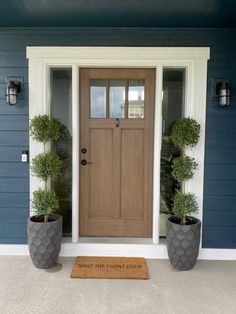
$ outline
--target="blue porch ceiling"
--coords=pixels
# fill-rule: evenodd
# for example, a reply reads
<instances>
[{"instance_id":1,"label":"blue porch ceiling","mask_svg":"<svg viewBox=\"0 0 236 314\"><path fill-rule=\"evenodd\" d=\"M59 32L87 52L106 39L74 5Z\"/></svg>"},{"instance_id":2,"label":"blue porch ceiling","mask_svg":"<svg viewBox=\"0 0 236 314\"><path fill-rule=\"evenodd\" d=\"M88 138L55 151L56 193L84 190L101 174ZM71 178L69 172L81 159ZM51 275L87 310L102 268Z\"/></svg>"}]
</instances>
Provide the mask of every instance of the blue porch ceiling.
<instances>
[{"instance_id":1,"label":"blue porch ceiling","mask_svg":"<svg viewBox=\"0 0 236 314\"><path fill-rule=\"evenodd\" d=\"M145 27L186 28L217 28L236 27L236 1L232 0L8 0L6 1L0 0L0 27Z\"/></svg>"}]
</instances>

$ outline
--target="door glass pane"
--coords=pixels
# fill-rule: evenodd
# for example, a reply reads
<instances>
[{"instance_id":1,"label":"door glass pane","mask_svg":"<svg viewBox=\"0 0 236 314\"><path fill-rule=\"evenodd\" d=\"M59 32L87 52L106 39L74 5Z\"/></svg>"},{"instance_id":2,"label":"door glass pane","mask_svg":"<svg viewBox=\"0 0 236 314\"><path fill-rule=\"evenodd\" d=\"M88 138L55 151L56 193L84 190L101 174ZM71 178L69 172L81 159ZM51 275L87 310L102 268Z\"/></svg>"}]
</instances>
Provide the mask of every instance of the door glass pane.
<instances>
[{"instance_id":1,"label":"door glass pane","mask_svg":"<svg viewBox=\"0 0 236 314\"><path fill-rule=\"evenodd\" d=\"M129 80L128 95L128 118L144 118L144 80Z\"/></svg>"},{"instance_id":2,"label":"door glass pane","mask_svg":"<svg viewBox=\"0 0 236 314\"><path fill-rule=\"evenodd\" d=\"M52 184L55 189L56 194L59 196L60 209L60 213L63 217L63 236L71 236L72 228L72 157L72 72L70 68L57 69L53 68L50 73L51 79L51 117L60 120L61 124L62 138L55 142L54 141L52 149L56 151L63 161L63 167L61 173L57 178L53 180Z\"/></svg>"},{"instance_id":3,"label":"door glass pane","mask_svg":"<svg viewBox=\"0 0 236 314\"><path fill-rule=\"evenodd\" d=\"M90 117L93 118L106 118L106 81L104 80L90 80Z\"/></svg>"},{"instance_id":4,"label":"door glass pane","mask_svg":"<svg viewBox=\"0 0 236 314\"><path fill-rule=\"evenodd\" d=\"M109 107L110 113L110 118L124 118L125 116L125 80L110 80L109 99L110 109Z\"/></svg>"},{"instance_id":5,"label":"door glass pane","mask_svg":"<svg viewBox=\"0 0 236 314\"><path fill-rule=\"evenodd\" d=\"M179 154L178 150L168 141L168 137L170 132L170 128L173 122L183 117L184 104L185 94L185 69L176 69L166 68L163 72L162 113L162 139L161 162L161 188L160 209L161 213L160 226L160 236L165 236L165 227L167 214L172 214L172 200L176 189L179 188L177 181L175 181L171 174L172 168L171 169L172 161L173 157L177 157Z\"/></svg>"}]
</instances>

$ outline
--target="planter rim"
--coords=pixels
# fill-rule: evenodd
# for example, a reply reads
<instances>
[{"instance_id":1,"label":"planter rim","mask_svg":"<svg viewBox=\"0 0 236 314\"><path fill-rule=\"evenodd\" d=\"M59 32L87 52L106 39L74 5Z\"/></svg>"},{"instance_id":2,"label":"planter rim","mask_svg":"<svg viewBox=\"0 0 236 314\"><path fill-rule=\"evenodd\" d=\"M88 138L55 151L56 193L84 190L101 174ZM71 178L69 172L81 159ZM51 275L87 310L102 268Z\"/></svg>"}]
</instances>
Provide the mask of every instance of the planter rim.
<instances>
[{"instance_id":1,"label":"planter rim","mask_svg":"<svg viewBox=\"0 0 236 314\"><path fill-rule=\"evenodd\" d=\"M63 218L62 217L62 216L58 214L52 214L48 216L50 217L54 220L50 221L49 221L45 223L46 222L41 222L33 221L32 219L38 216L35 215L31 216L28 219L28 221L29 223L42 224L54 223Z\"/></svg>"},{"instance_id":2,"label":"planter rim","mask_svg":"<svg viewBox=\"0 0 236 314\"><path fill-rule=\"evenodd\" d=\"M188 224L183 225L179 223L177 223L171 220L173 218L177 216L171 215L172 216L168 217L168 222L169 222L173 224L181 226L189 226L194 225L201 224L201 220L195 217L191 216L185 216L189 218L190 218L195 222L191 224L186 225Z\"/></svg>"}]
</instances>

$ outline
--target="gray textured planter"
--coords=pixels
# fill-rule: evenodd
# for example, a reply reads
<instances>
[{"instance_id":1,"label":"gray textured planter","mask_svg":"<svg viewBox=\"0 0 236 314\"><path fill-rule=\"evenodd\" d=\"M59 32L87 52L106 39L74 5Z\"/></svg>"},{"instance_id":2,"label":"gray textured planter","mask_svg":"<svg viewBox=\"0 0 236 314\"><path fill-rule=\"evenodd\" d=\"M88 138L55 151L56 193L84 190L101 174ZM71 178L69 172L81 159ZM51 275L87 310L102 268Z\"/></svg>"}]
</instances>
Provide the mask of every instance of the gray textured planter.
<instances>
[{"instance_id":1,"label":"gray textured planter","mask_svg":"<svg viewBox=\"0 0 236 314\"><path fill-rule=\"evenodd\" d=\"M36 268L46 269L54 266L57 262L61 247L62 229L62 217L59 215L49 215L49 222L46 223L42 222L38 222L38 218L35 216L30 217L28 220L28 243L30 255L33 263Z\"/></svg>"},{"instance_id":2,"label":"gray textured planter","mask_svg":"<svg viewBox=\"0 0 236 314\"><path fill-rule=\"evenodd\" d=\"M199 250L200 236L201 222L196 218L188 216L193 222L193 224L185 225L178 224L175 217L170 217L167 221L167 247L169 259L171 264L175 269L182 270L188 270L192 269L196 262L198 256Z\"/></svg>"}]
</instances>

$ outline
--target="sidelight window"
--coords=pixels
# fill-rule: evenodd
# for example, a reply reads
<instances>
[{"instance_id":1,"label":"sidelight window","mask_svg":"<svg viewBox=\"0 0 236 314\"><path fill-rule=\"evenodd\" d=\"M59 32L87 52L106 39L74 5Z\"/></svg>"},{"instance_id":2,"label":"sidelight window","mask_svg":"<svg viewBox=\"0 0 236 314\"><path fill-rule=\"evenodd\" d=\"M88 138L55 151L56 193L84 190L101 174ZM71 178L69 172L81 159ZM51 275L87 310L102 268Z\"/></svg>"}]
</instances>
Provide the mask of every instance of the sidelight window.
<instances>
[{"instance_id":1,"label":"sidelight window","mask_svg":"<svg viewBox=\"0 0 236 314\"><path fill-rule=\"evenodd\" d=\"M61 173L52 183L59 198L60 208L60 213L63 217L63 236L71 236L72 230L72 73L71 68L51 68L50 73L50 78L51 102L50 106L51 110L51 117L60 120L62 127L62 137L57 141L53 143L53 149L56 150L63 161L63 167Z\"/></svg>"},{"instance_id":2,"label":"sidelight window","mask_svg":"<svg viewBox=\"0 0 236 314\"><path fill-rule=\"evenodd\" d=\"M177 68L164 68L163 75L162 107L162 138L161 161L161 170L160 181L161 185L160 196L160 208L161 214L171 214L172 202L175 190L179 188L177 181L175 181L171 173L172 157L176 157L179 153L177 149L170 143L168 139L173 122L183 117L184 116L185 96L185 69ZM165 232L164 227L166 222L163 215L161 215L160 226L160 236L165 236Z\"/></svg>"}]
</instances>

